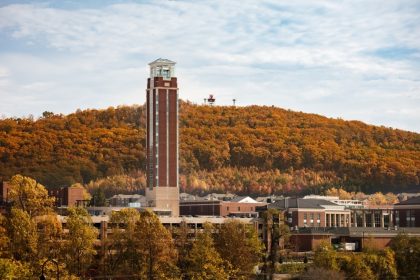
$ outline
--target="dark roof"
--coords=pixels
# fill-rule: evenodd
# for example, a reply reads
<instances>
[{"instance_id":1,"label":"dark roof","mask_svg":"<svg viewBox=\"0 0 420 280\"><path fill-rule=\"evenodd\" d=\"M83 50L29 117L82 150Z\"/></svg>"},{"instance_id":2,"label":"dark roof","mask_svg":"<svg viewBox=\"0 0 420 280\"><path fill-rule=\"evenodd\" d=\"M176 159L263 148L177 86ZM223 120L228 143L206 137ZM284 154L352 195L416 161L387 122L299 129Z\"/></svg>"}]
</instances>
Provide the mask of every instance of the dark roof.
<instances>
[{"instance_id":1,"label":"dark roof","mask_svg":"<svg viewBox=\"0 0 420 280\"><path fill-rule=\"evenodd\" d=\"M234 202L238 202L246 197L243 196L238 196L234 198L230 201Z\"/></svg>"},{"instance_id":2,"label":"dark roof","mask_svg":"<svg viewBox=\"0 0 420 280\"><path fill-rule=\"evenodd\" d=\"M420 205L420 196L415 196L417 197L413 197L406 200L398 203L394 205Z\"/></svg>"},{"instance_id":3,"label":"dark roof","mask_svg":"<svg viewBox=\"0 0 420 280\"><path fill-rule=\"evenodd\" d=\"M324 208L320 205L338 205L330 201L319 199L314 199L292 198L286 198L277 201L269 205L268 204L268 208L282 209L291 208L305 208L318 209L322 209Z\"/></svg>"}]
</instances>

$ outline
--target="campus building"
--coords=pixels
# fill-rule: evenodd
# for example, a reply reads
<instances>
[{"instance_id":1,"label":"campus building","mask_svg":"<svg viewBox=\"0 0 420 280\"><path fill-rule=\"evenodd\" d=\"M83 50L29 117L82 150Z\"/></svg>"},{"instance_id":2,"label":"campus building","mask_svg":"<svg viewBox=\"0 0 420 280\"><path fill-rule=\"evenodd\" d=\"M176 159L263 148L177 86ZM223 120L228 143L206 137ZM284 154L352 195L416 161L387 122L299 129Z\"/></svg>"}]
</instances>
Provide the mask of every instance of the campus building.
<instances>
[{"instance_id":1,"label":"campus building","mask_svg":"<svg viewBox=\"0 0 420 280\"><path fill-rule=\"evenodd\" d=\"M306 199L302 198L284 198L268 205L268 209L274 208L283 211L286 219L287 224L291 227L349 227L351 222L351 211L344 206L336 204L330 201L321 199L314 199L310 198Z\"/></svg>"},{"instance_id":2,"label":"campus building","mask_svg":"<svg viewBox=\"0 0 420 280\"><path fill-rule=\"evenodd\" d=\"M340 203L343 205L338 205L330 200L326 200L314 198L286 198L280 199L275 202L264 207L260 207L258 210L263 212L267 209L277 209L282 217L279 220L283 219L291 228L291 241L294 246L296 251L309 251L314 249L322 242L327 242L337 246L349 246L341 249L356 250L360 250L367 246L379 248L383 249L388 246L393 238L402 233L412 236L420 236L420 196L392 205L370 206L359 207L357 203Z\"/></svg>"},{"instance_id":3,"label":"campus building","mask_svg":"<svg viewBox=\"0 0 420 280\"><path fill-rule=\"evenodd\" d=\"M53 189L49 189L47 194L55 199L55 201L54 205L57 207L64 207L83 206L86 204L85 191L83 187L79 186L75 186L71 187L66 187Z\"/></svg>"},{"instance_id":4,"label":"campus building","mask_svg":"<svg viewBox=\"0 0 420 280\"><path fill-rule=\"evenodd\" d=\"M147 206L158 212L169 212L173 216L179 216L179 192L178 159L179 155L178 144L178 90L177 79L174 75L175 62L165 59L159 58L149 64L150 68L150 76L147 81L146 98L146 126L147 178L146 196Z\"/></svg>"},{"instance_id":5,"label":"campus building","mask_svg":"<svg viewBox=\"0 0 420 280\"><path fill-rule=\"evenodd\" d=\"M338 205L344 206L349 209L362 209L366 206L365 205L362 201L353 199L341 199L340 200L338 196L331 196L313 195L307 195L302 198L307 199L320 199L329 201L334 203Z\"/></svg>"},{"instance_id":6,"label":"campus building","mask_svg":"<svg viewBox=\"0 0 420 280\"><path fill-rule=\"evenodd\" d=\"M394 205L394 224L399 227L420 227L420 196L416 196L418 197L413 197L401 202Z\"/></svg>"},{"instance_id":7,"label":"campus building","mask_svg":"<svg viewBox=\"0 0 420 280\"><path fill-rule=\"evenodd\" d=\"M138 194L133 194L129 195L125 194L119 194L112 196L109 200L109 205L115 207L136 207L138 208L143 206L146 204L146 200L145 196Z\"/></svg>"},{"instance_id":8,"label":"campus building","mask_svg":"<svg viewBox=\"0 0 420 280\"><path fill-rule=\"evenodd\" d=\"M249 197L235 197L227 201L215 199L207 200L209 199L199 199L181 200L180 205L180 216L209 216L232 217L258 217L257 207L265 206L267 203L262 202L258 202L253 199Z\"/></svg>"},{"instance_id":9,"label":"campus building","mask_svg":"<svg viewBox=\"0 0 420 280\"><path fill-rule=\"evenodd\" d=\"M164 226L171 230L180 227L183 222L188 226L191 234L190 238L194 238L202 229L206 222L212 223L217 229L225 222L231 219L236 219L252 226L258 231L258 236L265 244L267 249L273 247L273 228L279 228L284 222L290 226L290 243L287 248L295 252L305 252L312 251L323 242L329 243L341 250L359 251L366 247L374 247L382 249L390 245L392 239L401 234L406 234L413 237L420 237L420 227L415 224L420 218L417 213L420 208L420 196L394 205L395 209L388 207L357 209L347 209L342 205L337 205L329 201L317 199L289 198L282 198L271 204L263 205L248 197L235 197L229 201L217 200L192 199L193 195L187 197L191 198L181 201L181 214L190 213L185 216L172 217L168 214L158 216ZM119 211L125 207L87 207L88 211L92 216L93 223L100 231L98 238L102 239L112 232L112 226L109 219L113 211ZM265 213L270 209L275 209L279 211L273 211L272 218L268 219ZM59 218L65 225L66 221L65 211ZM397 226L398 216L403 217L407 224L400 222ZM278 246L284 248L284 239L280 238ZM359 222L354 223L355 212L358 212L356 219ZM144 208L134 208L141 212ZM227 208L229 204L229 212Z\"/></svg>"}]
</instances>

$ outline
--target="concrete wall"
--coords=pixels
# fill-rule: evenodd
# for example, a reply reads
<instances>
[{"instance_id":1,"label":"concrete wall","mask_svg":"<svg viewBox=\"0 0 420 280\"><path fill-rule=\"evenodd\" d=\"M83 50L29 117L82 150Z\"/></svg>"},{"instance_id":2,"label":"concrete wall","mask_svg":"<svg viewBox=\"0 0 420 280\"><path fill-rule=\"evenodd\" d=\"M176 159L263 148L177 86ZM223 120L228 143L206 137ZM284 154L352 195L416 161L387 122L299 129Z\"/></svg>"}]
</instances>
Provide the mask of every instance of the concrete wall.
<instances>
[{"instance_id":1,"label":"concrete wall","mask_svg":"<svg viewBox=\"0 0 420 280\"><path fill-rule=\"evenodd\" d=\"M149 206L157 209L158 210L171 210L172 216L176 217L180 215L179 196L179 189L175 187L155 187L151 190L146 187L146 199Z\"/></svg>"}]
</instances>

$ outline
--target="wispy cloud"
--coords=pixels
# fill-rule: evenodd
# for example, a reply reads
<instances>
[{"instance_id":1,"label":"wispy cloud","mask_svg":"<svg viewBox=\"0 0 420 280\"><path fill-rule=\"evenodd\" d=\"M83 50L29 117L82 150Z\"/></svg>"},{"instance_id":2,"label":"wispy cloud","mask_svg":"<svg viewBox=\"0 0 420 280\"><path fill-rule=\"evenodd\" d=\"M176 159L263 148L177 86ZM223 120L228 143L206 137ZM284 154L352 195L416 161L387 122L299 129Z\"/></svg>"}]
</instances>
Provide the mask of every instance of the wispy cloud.
<instances>
[{"instance_id":1,"label":"wispy cloud","mask_svg":"<svg viewBox=\"0 0 420 280\"><path fill-rule=\"evenodd\" d=\"M167 1L136 3L107 2L99 6L93 2L72 7L57 4L53 6L48 3L6 5L0 8L0 37L7 42L0 49L0 96L8 101L0 107L0 111L12 115L39 114L44 110L69 113L77 108L100 107L122 104L143 103L148 62L158 57L166 57L177 61L182 98L200 103L209 92L215 94L219 104L230 104L235 97L240 105L266 104L338 117L363 120L372 123L420 131L420 92L419 69L420 35L419 6L417 1L300 1L288 1L283 3L268 1ZM6 69L7 76L1 77L2 69ZM21 106L9 106L16 102L22 102Z\"/></svg>"}]
</instances>

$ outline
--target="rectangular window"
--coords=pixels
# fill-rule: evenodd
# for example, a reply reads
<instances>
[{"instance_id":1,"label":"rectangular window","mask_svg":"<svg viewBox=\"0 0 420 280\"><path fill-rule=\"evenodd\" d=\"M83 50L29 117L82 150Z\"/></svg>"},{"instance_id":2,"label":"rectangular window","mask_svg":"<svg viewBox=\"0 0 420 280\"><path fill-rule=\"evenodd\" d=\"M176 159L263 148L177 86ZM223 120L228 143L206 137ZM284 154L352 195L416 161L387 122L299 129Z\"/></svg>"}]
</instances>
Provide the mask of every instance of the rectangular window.
<instances>
[{"instance_id":1,"label":"rectangular window","mask_svg":"<svg viewBox=\"0 0 420 280\"><path fill-rule=\"evenodd\" d=\"M408 210L406 212L406 226L409 227L411 226L411 212L412 211Z\"/></svg>"},{"instance_id":2,"label":"rectangular window","mask_svg":"<svg viewBox=\"0 0 420 280\"><path fill-rule=\"evenodd\" d=\"M415 227L415 215L414 210L407 210L407 216L406 218L407 222L407 226L410 227Z\"/></svg>"},{"instance_id":3,"label":"rectangular window","mask_svg":"<svg viewBox=\"0 0 420 280\"><path fill-rule=\"evenodd\" d=\"M372 220L372 213L367 213L365 214L366 220L365 218L366 223L366 227L373 227Z\"/></svg>"},{"instance_id":4,"label":"rectangular window","mask_svg":"<svg viewBox=\"0 0 420 280\"><path fill-rule=\"evenodd\" d=\"M165 79L169 79L170 77L170 73L169 69L162 69L162 77Z\"/></svg>"},{"instance_id":5,"label":"rectangular window","mask_svg":"<svg viewBox=\"0 0 420 280\"><path fill-rule=\"evenodd\" d=\"M381 213L379 212L374 212L373 216L374 214L375 227L381 227Z\"/></svg>"}]
</instances>

